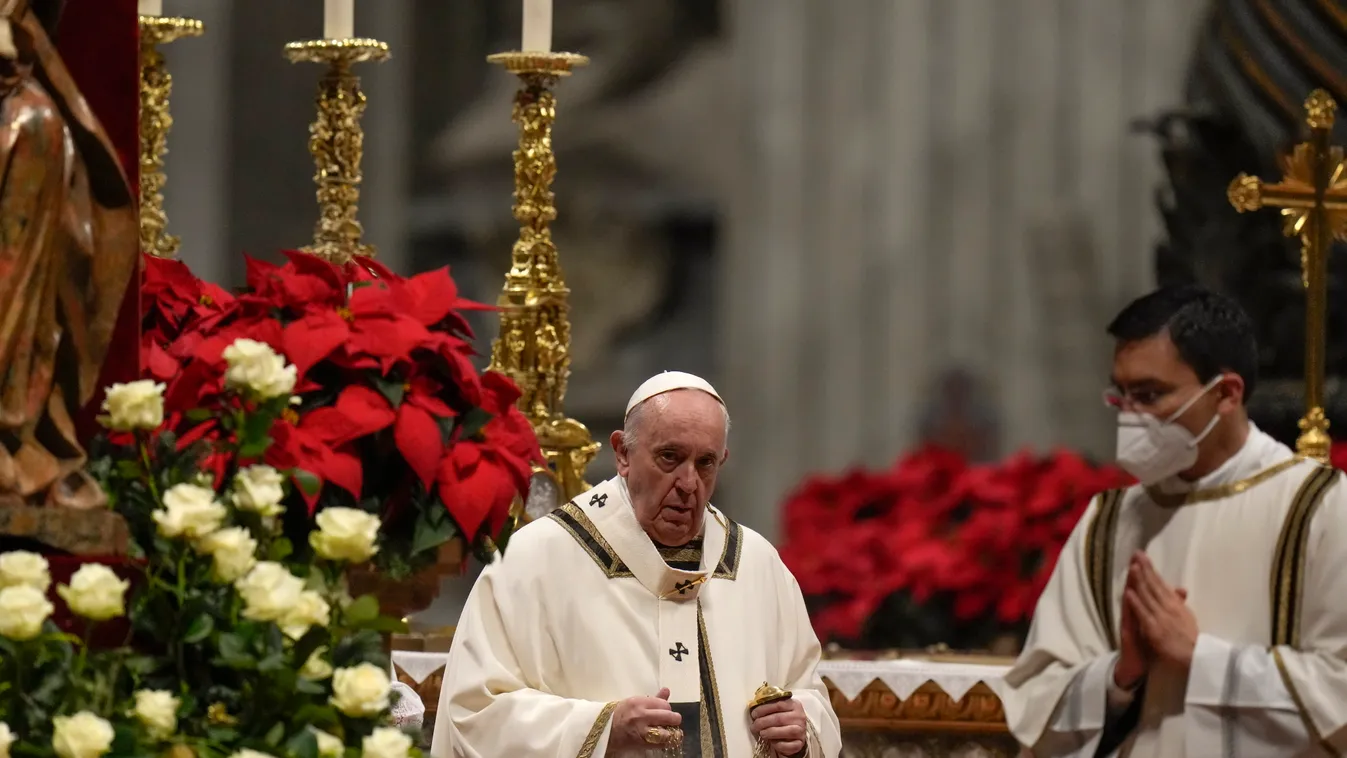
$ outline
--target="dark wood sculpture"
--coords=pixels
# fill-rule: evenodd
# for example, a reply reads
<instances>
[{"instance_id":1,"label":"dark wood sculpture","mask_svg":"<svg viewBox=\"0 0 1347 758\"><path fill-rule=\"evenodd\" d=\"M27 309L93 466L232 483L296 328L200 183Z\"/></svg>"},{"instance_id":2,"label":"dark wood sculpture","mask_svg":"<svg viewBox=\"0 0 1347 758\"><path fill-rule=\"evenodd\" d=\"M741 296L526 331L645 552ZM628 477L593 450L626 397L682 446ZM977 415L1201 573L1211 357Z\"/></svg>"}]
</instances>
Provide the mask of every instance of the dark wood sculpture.
<instances>
[{"instance_id":1,"label":"dark wood sculpture","mask_svg":"<svg viewBox=\"0 0 1347 758\"><path fill-rule=\"evenodd\" d=\"M80 509L96 508L106 503L102 489L83 469L87 457L74 427L80 410L95 396L101 368L109 352L117 316L138 262L138 223L134 197L110 141L63 64L50 38L60 13L60 0L0 0L0 22L9 24L16 54L0 58L0 207L0 506L48 505Z\"/></svg>"}]
</instances>

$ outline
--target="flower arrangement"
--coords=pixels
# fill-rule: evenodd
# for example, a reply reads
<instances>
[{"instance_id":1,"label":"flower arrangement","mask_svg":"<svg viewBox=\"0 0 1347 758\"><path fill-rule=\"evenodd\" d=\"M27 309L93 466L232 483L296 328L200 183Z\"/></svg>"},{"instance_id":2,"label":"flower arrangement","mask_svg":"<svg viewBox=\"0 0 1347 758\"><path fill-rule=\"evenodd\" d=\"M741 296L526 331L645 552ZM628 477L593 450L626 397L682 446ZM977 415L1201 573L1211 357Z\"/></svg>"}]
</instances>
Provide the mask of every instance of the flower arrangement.
<instances>
[{"instance_id":1,"label":"flower arrangement","mask_svg":"<svg viewBox=\"0 0 1347 758\"><path fill-rule=\"evenodd\" d=\"M418 755L411 737L388 724L392 695L381 633L401 629L400 621L381 616L374 596L350 597L343 578L349 563L365 561L382 549L377 515L335 506L321 511L307 550L296 550L282 532L279 518L293 472L267 466L266 434L292 406L287 384L298 371L275 353L240 340L223 350L227 365L214 407L228 429L254 431L183 444L166 417L162 383L144 380L109 388L100 420L109 431L91 468L107 489L112 507L126 519L133 542L133 559L120 567L87 562L51 594L51 569L44 557L23 550L0 554L0 758L96 758L165 754L178 758L409 758ZM84 627L81 636L62 633L52 621L60 602ZM207 457L222 455L237 464L223 480L201 466ZM95 631L117 630L124 643L104 649L89 643ZM277 370L248 370L265 364Z\"/></svg>"},{"instance_id":2,"label":"flower arrangement","mask_svg":"<svg viewBox=\"0 0 1347 758\"><path fill-rule=\"evenodd\" d=\"M1024 453L997 464L973 465L959 455L928 447L903 458L887 472L852 471L841 476L812 478L795 491L785 503L783 559L795 574L806 597L817 633L823 640L860 648L921 648L940 642L960 650L987 650L1006 638L1022 641L1035 604L1055 565L1057 554L1094 494L1131 482L1125 473L1111 467L1098 467L1069 451L1038 458Z\"/></svg>"},{"instance_id":3,"label":"flower arrangement","mask_svg":"<svg viewBox=\"0 0 1347 758\"><path fill-rule=\"evenodd\" d=\"M514 406L520 392L506 376L492 372L478 373L472 365L471 331L461 312L484 307L460 298L446 268L405 279L366 258L339 267L303 253L289 252L284 266L248 259L245 290L235 296L199 280L177 261L147 257L143 290L143 361L149 377L166 385L166 424L180 433L179 445L205 440L215 446L205 465L219 478L236 469L238 457L255 458L290 475L297 487L280 509L296 545L326 508L342 507L379 515L385 548L376 555L376 566L389 577L403 577L433 562L441 545L460 535L483 555L506 540L510 506L527 488L532 465L543 461L530 423ZM296 405L283 409L274 425L204 412L234 382L247 379L264 395L294 395ZM242 487L273 487L276 482L258 480Z\"/></svg>"}]
</instances>

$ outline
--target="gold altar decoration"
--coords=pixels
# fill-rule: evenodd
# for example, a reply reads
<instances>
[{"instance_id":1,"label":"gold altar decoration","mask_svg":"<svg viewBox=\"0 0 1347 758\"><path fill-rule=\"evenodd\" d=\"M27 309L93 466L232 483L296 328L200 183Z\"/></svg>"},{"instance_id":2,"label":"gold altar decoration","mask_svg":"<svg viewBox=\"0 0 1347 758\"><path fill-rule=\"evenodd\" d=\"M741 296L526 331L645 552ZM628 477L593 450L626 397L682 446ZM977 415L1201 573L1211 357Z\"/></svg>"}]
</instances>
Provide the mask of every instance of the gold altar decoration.
<instances>
[{"instance_id":1,"label":"gold altar decoration","mask_svg":"<svg viewBox=\"0 0 1347 758\"><path fill-rule=\"evenodd\" d=\"M389 58L389 49L385 43L370 39L355 38L292 42L286 45L285 54L290 61L326 64L327 70L319 83L316 101L317 116L311 126L308 147L316 164L315 182L320 215L316 223L313 243L302 250L333 263L346 263L354 256L373 257L376 249L362 241L363 228L358 219L359 187L362 181L363 133L360 121L366 106L366 98L360 87L359 77L351 70L354 64L367 61L382 62Z\"/></svg>"},{"instance_id":2,"label":"gold altar decoration","mask_svg":"<svg viewBox=\"0 0 1347 758\"><path fill-rule=\"evenodd\" d=\"M201 21L188 18L140 15L139 19L140 107L139 115L140 233L141 249L152 255L169 258L176 256L181 239L166 232L168 222L164 208L163 189L165 185L164 158L167 152L167 137L173 123L169 104L173 81L159 46L182 38L200 36L205 32Z\"/></svg>"},{"instance_id":3,"label":"gold altar decoration","mask_svg":"<svg viewBox=\"0 0 1347 758\"><path fill-rule=\"evenodd\" d=\"M1265 207L1279 208L1283 219L1283 231L1288 236L1301 238L1302 284L1306 292L1305 351L1305 387L1306 413L1299 423L1298 453L1328 463L1331 443L1323 403L1325 372L1328 260L1333 240L1347 240L1347 178L1344 174L1343 149L1330 143L1337 104L1326 91L1316 90L1305 100L1306 122L1310 130L1310 139L1295 146L1292 152L1280 159L1284 175L1282 181L1268 184L1256 177L1241 174L1233 180L1228 190L1228 199L1238 212L1255 211Z\"/></svg>"},{"instance_id":4,"label":"gold altar decoration","mask_svg":"<svg viewBox=\"0 0 1347 758\"><path fill-rule=\"evenodd\" d=\"M535 470L534 487L550 486L557 491L556 504L572 499L590 487L583 476L600 447L583 424L564 415L563 408L570 366L569 290L565 283L549 224L557 217L551 186L558 167L550 140L556 105L553 89L558 80L589 61L583 56L566 53L505 52L489 56L488 61L503 66L521 80L512 111L512 120L519 127L519 148L513 153L515 182L513 214L521 226L498 305L501 319L499 335L493 344L490 369L510 376L523 391L517 406L532 422L550 471Z\"/></svg>"}]
</instances>

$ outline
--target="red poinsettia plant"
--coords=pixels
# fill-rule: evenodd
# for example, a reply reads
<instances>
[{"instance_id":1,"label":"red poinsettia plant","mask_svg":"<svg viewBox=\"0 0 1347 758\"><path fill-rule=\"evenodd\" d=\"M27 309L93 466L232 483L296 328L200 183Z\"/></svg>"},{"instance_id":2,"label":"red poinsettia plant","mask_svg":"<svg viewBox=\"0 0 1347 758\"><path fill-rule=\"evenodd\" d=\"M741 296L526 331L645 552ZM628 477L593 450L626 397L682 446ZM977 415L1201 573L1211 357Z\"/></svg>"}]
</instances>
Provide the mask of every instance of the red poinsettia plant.
<instances>
[{"instance_id":1,"label":"red poinsettia plant","mask_svg":"<svg viewBox=\"0 0 1347 758\"><path fill-rule=\"evenodd\" d=\"M146 256L142 294L142 363L149 377L168 384L164 407L182 445L229 438L206 463L218 478L252 452L277 469L294 472L296 487L286 520L303 528L322 507L356 507L380 515L385 531L377 566L393 576L405 575L433 561L439 546L459 535L479 549L504 541L511 503L526 492L532 465L543 460L530 423L514 406L520 390L505 375L474 368L471 330L462 313L487 307L461 298L447 268L405 278L366 258L338 266L304 253L289 251L283 266L248 258L245 288L233 294L197 278L180 262ZM299 401L268 430L241 429L201 409L217 407L225 376L225 349L241 337L268 346L293 367L294 394ZM260 352L255 371L271 371Z\"/></svg>"},{"instance_id":2,"label":"red poinsettia plant","mask_svg":"<svg viewBox=\"0 0 1347 758\"><path fill-rule=\"evenodd\" d=\"M907 456L887 471L858 471L809 479L785 502L783 558L799 581L820 639L858 648L919 648L940 642L964 650L988 649L997 638L1022 636L1060 550L1093 494L1131 482L1118 468L1096 466L1075 453L1059 452L1042 458L1023 453L996 464L969 464L961 455L927 447Z\"/></svg>"}]
</instances>

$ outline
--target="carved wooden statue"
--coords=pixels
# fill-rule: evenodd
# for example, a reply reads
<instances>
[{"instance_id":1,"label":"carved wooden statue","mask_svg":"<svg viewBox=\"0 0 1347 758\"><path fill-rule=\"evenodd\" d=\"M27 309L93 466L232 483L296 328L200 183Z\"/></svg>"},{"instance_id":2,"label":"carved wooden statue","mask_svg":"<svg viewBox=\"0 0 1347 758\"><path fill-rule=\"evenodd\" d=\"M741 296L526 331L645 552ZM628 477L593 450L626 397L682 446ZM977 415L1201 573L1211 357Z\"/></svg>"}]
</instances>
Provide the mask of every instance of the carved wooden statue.
<instances>
[{"instance_id":1,"label":"carved wooden statue","mask_svg":"<svg viewBox=\"0 0 1347 758\"><path fill-rule=\"evenodd\" d=\"M61 0L0 0L0 101L0 280L0 505L41 504L79 508L98 507L106 501L100 488L83 469L87 456L76 436L74 418L95 395L102 365L108 353L117 316L138 261L138 222L133 195L109 140L63 64L51 39L61 8Z\"/></svg>"}]
</instances>

